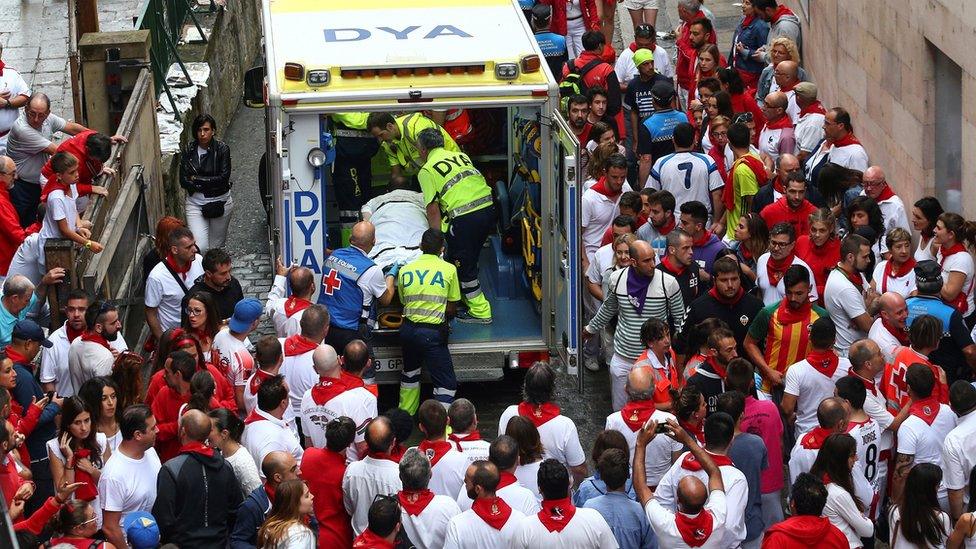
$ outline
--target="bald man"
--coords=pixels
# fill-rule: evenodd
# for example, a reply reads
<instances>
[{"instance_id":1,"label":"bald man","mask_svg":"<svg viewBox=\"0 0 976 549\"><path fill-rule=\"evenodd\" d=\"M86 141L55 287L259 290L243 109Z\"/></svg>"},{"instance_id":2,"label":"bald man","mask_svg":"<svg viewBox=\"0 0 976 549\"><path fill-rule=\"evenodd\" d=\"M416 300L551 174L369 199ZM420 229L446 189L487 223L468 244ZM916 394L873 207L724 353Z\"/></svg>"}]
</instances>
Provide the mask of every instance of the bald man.
<instances>
[{"instance_id":1,"label":"bald man","mask_svg":"<svg viewBox=\"0 0 976 549\"><path fill-rule=\"evenodd\" d=\"M353 530L357 536L367 528L369 508L378 494L388 495L398 493L402 488L398 463L389 456L394 447L395 437L392 424L386 416L379 416L366 427L365 439L368 452L364 459L349 464L342 479L343 504L352 521Z\"/></svg>"},{"instance_id":2,"label":"bald man","mask_svg":"<svg viewBox=\"0 0 976 549\"><path fill-rule=\"evenodd\" d=\"M156 499L152 511L160 530L160 543L173 543L182 547L198 546L203 547L219 546L226 543L230 526L243 499L240 487L232 467L223 457L206 443L212 427L210 416L199 410L189 410L180 419L180 441L182 445L178 455L165 463L158 474Z\"/></svg>"},{"instance_id":3,"label":"bald man","mask_svg":"<svg viewBox=\"0 0 976 549\"><path fill-rule=\"evenodd\" d=\"M793 121L788 111L789 105L789 100L785 92L777 91L768 94L764 99L761 107L767 121L760 134L759 143L760 153L775 162L780 155L787 154L795 155L797 151Z\"/></svg>"},{"instance_id":4,"label":"bald man","mask_svg":"<svg viewBox=\"0 0 976 549\"><path fill-rule=\"evenodd\" d=\"M789 60L785 60L776 65L774 69L774 79L782 92L786 94L788 102L787 113L790 117L792 122L795 124L799 118L800 108L797 103L796 98L796 93L794 89L801 81L799 77L799 65L795 61Z\"/></svg>"},{"instance_id":5,"label":"bald man","mask_svg":"<svg viewBox=\"0 0 976 549\"><path fill-rule=\"evenodd\" d=\"M370 344L371 330L375 325L376 312L374 308L374 300L384 307L390 303L394 295L396 276L400 266L394 265L385 276L382 269L368 256L375 243L375 229L372 223L363 220L353 226L350 237L350 245L333 251L323 264L323 275L317 303L327 306L330 313L330 327L325 342L340 350L353 339L362 339Z\"/></svg>"},{"instance_id":6,"label":"bald man","mask_svg":"<svg viewBox=\"0 0 976 549\"><path fill-rule=\"evenodd\" d=\"M862 182L863 190L861 194L869 197L875 200L881 210L884 224L885 236L895 227L900 227L911 233L912 229L908 217L904 203L900 197L895 194L886 180L884 172L880 166L870 166L864 173ZM878 241L883 243L885 239L883 234ZM881 253L888 253L886 245Z\"/></svg>"},{"instance_id":7,"label":"bald man","mask_svg":"<svg viewBox=\"0 0 976 549\"><path fill-rule=\"evenodd\" d=\"M285 481L299 478L299 472L298 464L293 455L287 452L279 451L272 451L267 454L262 462L261 469L266 482L252 491L237 509L236 521L230 537L230 549L255 549L258 530L265 520L271 509L271 497L279 484Z\"/></svg>"},{"instance_id":8,"label":"bald man","mask_svg":"<svg viewBox=\"0 0 976 549\"><path fill-rule=\"evenodd\" d=\"M300 333L300 321L305 310L313 304L312 300L316 290L314 275L310 268L294 265L286 268L279 256L276 261L276 274L265 305L265 315L271 318L275 328L276 333L279 338L285 338Z\"/></svg>"},{"instance_id":9,"label":"bald man","mask_svg":"<svg viewBox=\"0 0 976 549\"><path fill-rule=\"evenodd\" d=\"M906 301L902 295L896 292L890 291L881 295L877 301L880 307L879 317L874 321L868 335L868 339L876 342L885 358L886 363L891 363L894 359L897 348L901 346L906 346L910 345L908 330L906 323L908 316L908 310Z\"/></svg>"},{"instance_id":10,"label":"bald man","mask_svg":"<svg viewBox=\"0 0 976 549\"><path fill-rule=\"evenodd\" d=\"M299 415L305 447L324 448L326 443L325 430L327 423L338 416L329 415L327 411L329 403L346 390L346 386L340 378L341 370L337 353L331 345L321 344L312 353L312 366L318 377L318 382L304 392L301 402Z\"/></svg>"},{"instance_id":11,"label":"bald man","mask_svg":"<svg viewBox=\"0 0 976 549\"><path fill-rule=\"evenodd\" d=\"M0 231L0 283L6 277L10 263L20 244L24 241L26 234L22 228L16 207L12 202L10 194L14 186L17 173L17 169L13 160L6 156L0 156L0 226L4 227L4 231Z\"/></svg>"}]
</instances>

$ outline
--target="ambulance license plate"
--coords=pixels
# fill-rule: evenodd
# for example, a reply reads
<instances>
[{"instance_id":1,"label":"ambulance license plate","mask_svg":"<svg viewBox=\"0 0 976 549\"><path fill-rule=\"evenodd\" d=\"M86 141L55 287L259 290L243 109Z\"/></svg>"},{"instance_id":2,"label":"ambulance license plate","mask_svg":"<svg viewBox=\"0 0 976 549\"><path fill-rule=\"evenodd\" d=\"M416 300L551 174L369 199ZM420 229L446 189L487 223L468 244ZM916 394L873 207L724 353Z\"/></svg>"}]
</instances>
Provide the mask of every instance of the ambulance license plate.
<instances>
[{"instance_id":1,"label":"ambulance license plate","mask_svg":"<svg viewBox=\"0 0 976 549\"><path fill-rule=\"evenodd\" d=\"M400 356L395 358L374 359L374 367L376 372L394 372L402 370L403 364L403 360Z\"/></svg>"}]
</instances>

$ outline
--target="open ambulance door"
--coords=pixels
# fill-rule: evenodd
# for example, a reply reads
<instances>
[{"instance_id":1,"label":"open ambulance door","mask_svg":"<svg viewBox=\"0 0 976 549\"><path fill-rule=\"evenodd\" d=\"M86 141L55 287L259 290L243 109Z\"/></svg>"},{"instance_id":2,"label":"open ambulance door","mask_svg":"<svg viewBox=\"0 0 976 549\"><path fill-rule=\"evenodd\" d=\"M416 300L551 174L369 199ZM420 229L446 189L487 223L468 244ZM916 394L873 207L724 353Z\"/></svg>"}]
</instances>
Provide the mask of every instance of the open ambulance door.
<instances>
[{"instance_id":1,"label":"open ambulance door","mask_svg":"<svg viewBox=\"0 0 976 549\"><path fill-rule=\"evenodd\" d=\"M582 192L579 155L579 142L566 121L558 111L553 111L549 144L551 148L549 156L550 168L549 203L552 207L549 211L549 230L552 253L547 254L550 262L549 290L553 333L554 356L558 356L565 368L566 373L577 377L580 393L583 388L583 377L580 367L581 319L581 288L583 283L581 269L581 236L580 221Z\"/></svg>"}]
</instances>

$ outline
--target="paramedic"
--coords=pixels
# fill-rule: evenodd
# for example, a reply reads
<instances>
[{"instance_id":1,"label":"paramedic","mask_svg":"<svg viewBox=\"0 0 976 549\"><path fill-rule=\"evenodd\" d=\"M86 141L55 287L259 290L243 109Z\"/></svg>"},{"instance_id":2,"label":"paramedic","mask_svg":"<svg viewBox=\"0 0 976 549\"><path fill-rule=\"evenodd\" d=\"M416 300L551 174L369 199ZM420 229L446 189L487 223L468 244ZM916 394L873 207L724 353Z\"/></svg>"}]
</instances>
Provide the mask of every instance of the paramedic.
<instances>
[{"instance_id":1,"label":"paramedic","mask_svg":"<svg viewBox=\"0 0 976 549\"><path fill-rule=\"evenodd\" d=\"M363 112L334 113L330 116L334 124L332 131L336 145L336 158L333 168L332 175L339 215L343 244L347 244L351 228L359 219L359 209L371 198L372 178L372 157L379 151L379 144L367 130L368 113Z\"/></svg>"},{"instance_id":2,"label":"paramedic","mask_svg":"<svg viewBox=\"0 0 976 549\"><path fill-rule=\"evenodd\" d=\"M425 162L421 157L418 145L418 134L425 129L437 129L443 137L444 147L447 151L460 152L460 149L444 128L420 112L415 112L394 118L392 114L385 112L374 112L369 115L367 122L367 130L376 138L381 141L381 146L387 156L392 171L391 181L415 176Z\"/></svg>"}]
</instances>

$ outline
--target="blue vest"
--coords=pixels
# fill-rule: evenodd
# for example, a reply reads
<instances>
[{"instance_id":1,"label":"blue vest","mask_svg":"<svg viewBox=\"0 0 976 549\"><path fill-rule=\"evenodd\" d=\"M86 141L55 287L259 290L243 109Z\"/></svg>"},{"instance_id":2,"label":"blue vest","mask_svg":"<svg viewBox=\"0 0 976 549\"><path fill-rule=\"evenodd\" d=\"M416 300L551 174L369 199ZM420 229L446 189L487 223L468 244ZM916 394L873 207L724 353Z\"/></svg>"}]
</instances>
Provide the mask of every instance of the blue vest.
<instances>
[{"instance_id":1,"label":"blue vest","mask_svg":"<svg viewBox=\"0 0 976 549\"><path fill-rule=\"evenodd\" d=\"M643 124L648 131L653 142L671 141L675 127L679 124L688 122L687 115L671 109L656 112L646 119Z\"/></svg>"},{"instance_id":2,"label":"blue vest","mask_svg":"<svg viewBox=\"0 0 976 549\"><path fill-rule=\"evenodd\" d=\"M942 323L943 337L949 333L952 316L957 310L936 297L916 296L906 300L909 315L906 321L906 326L910 327L913 321L920 316L925 315L931 315L935 317Z\"/></svg>"},{"instance_id":3,"label":"blue vest","mask_svg":"<svg viewBox=\"0 0 976 549\"><path fill-rule=\"evenodd\" d=\"M564 36L551 32L540 32L535 34L535 38L544 56L548 58L567 54L566 41ZM562 75L554 75L558 78Z\"/></svg>"},{"instance_id":4,"label":"blue vest","mask_svg":"<svg viewBox=\"0 0 976 549\"><path fill-rule=\"evenodd\" d=\"M322 285L318 298L318 303L326 306L330 315L330 325L346 329L357 330L360 324L368 322L371 306L364 306L364 294L358 283L359 278L375 263L359 250L352 247L336 249L326 260L323 265Z\"/></svg>"}]
</instances>

